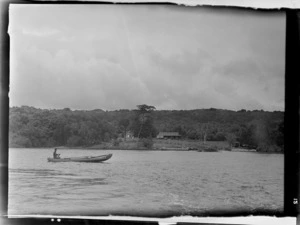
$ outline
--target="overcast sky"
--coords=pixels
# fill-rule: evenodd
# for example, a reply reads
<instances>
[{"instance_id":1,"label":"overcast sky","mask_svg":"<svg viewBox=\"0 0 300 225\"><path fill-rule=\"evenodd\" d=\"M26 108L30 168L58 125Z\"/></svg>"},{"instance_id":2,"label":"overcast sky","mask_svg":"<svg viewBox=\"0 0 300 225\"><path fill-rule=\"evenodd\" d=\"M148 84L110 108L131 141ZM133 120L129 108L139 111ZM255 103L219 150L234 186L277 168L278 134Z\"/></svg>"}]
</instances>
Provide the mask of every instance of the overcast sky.
<instances>
[{"instance_id":1,"label":"overcast sky","mask_svg":"<svg viewBox=\"0 0 300 225\"><path fill-rule=\"evenodd\" d=\"M10 14L9 33L11 38L10 79L10 106L28 105L40 108L102 109L106 110L125 109L133 109L140 104L152 105L159 109L178 109L218 108L235 110L244 109L252 110L261 109L271 111L284 109L285 31L285 14L281 12L260 12L241 10L161 5L10 5Z\"/></svg>"}]
</instances>

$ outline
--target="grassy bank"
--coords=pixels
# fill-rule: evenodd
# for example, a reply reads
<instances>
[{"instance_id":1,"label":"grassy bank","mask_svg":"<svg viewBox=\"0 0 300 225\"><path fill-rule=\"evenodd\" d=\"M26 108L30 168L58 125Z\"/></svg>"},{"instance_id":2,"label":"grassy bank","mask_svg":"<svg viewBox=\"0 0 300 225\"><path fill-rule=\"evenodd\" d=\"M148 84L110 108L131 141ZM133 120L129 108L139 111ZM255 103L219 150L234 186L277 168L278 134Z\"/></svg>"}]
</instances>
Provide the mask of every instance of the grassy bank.
<instances>
[{"instance_id":1,"label":"grassy bank","mask_svg":"<svg viewBox=\"0 0 300 225\"><path fill-rule=\"evenodd\" d=\"M127 139L129 140L124 140L116 142L108 142L97 145L95 145L88 148L91 149L113 149L136 150L165 150L163 151L172 150L184 151L193 150L204 150L208 149L223 150L228 149L228 144L227 142L217 141L208 141L205 143L201 141L185 140L173 140L157 139L153 139L151 145L153 145L149 148L144 147L141 142L137 139Z\"/></svg>"}]
</instances>

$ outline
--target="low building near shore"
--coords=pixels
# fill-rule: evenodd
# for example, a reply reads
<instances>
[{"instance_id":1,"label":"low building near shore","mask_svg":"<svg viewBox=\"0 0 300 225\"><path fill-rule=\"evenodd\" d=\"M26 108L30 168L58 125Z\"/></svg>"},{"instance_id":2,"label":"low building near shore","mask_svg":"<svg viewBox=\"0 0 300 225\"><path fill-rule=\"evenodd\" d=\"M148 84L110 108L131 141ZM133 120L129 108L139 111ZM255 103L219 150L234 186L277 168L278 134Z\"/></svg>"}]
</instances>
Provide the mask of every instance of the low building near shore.
<instances>
[{"instance_id":1,"label":"low building near shore","mask_svg":"<svg viewBox=\"0 0 300 225\"><path fill-rule=\"evenodd\" d=\"M157 136L158 139L180 139L181 137L181 135L177 132L159 132L159 134Z\"/></svg>"}]
</instances>

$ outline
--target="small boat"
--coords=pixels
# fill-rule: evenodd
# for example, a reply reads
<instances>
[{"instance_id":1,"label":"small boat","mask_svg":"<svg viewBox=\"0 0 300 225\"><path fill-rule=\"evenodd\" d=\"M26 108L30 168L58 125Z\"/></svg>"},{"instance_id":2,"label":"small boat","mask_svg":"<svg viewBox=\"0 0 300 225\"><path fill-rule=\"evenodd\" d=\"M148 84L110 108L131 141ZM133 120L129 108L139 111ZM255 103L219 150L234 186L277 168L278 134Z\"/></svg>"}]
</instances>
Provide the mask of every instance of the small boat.
<instances>
[{"instance_id":1,"label":"small boat","mask_svg":"<svg viewBox=\"0 0 300 225\"><path fill-rule=\"evenodd\" d=\"M94 162L94 163L98 162L102 162L107 160L111 158L112 156L112 154L106 154L108 155L94 156L79 157L61 158L48 158L48 162Z\"/></svg>"}]
</instances>

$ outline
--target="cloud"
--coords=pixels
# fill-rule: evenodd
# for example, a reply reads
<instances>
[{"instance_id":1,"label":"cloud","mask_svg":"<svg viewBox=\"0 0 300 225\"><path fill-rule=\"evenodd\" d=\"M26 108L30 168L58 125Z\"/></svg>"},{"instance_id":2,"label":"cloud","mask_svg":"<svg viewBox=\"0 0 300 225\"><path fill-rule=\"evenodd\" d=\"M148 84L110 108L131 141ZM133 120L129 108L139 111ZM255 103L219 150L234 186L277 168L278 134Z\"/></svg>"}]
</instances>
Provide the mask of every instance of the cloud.
<instances>
[{"instance_id":1,"label":"cloud","mask_svg":"<svg viewBox=\"0 0 300 225\"><path fill-rule=\"evenodd\" d=\"M238 86L234 80L230 79L224 79L224 77L220 77L217 81L214 82L214 90L220 94L230 97L234 97L234 96L236 93Z\"/></svg>"},{"instance_id":2,"label":"cloud","mask_svg":"<svg viewBox=\"0 0 300 225\"><path fill-rule=\"evenodd\" d=\"M87 109L100 108L105 109L134 108L139 104L150 104L162 109L220 108L233 109L260 107L265 110L284 109L284 35L284 17L280 14L266 14L235 10L209 10L194 8L157 6L153 7L143 6L136 7L128 6L102 6L93 7L74 6L70 7L53 6L43 7L14 7L10 10L11 62L11 105L30 105L47 108L64 108Z\"/></svg>"},{"instance_id":3,"label":"cloud","mask_svg":"<svg viewBox=\"0 0 300 225\"><path fill-rule=\"evenodd\" d=\"M39 30L35 29L29 29L23 28L22 31L22 33L26 35L30 35L40 37L55 35L55 34L59 33L59 30L51 28L47 28L37 29Z\"/></svg>"},{"instance_id":4,"label":"cloud","mask_svg":"<svg viewBox=\"0 0 300 225\"><path fill-rule=\"evenodd\" d=\"M113 109L121 107L126 109L128 106L135 107L136 102L140 102L140 97L143 96L142 85L138 79L131 76L129 71L125 70L118 62L111 61L99 58L93 58L77 61L68 50L60 50L53 55L46 51L40 50L36 48L30 48L20 59L20 64L17 73L21 75L17 77L13 76L11 82L12 83L11 92L11 96L18 96L18 98L13 98L13 104L17 105L22 104L29 104L33 102L41 107L54 107L89 108L94 108Z\"/></svg>"},{"instance_id":5,"label":"cloud","mask_svg":"<svg viewBox=\"0 0 300 225\"><path fill-rule=\"evenodd\" d=\"M180 75L191 75L199 73L199 71L203 70L203 68L208 66L213 63L212 62L212 58L209 53L203 50L199 49L198 48L195 52L185 51L183 51L178 54L174 54L170 56L164 56L163 53L155 52L148 52L151 61L156 67L163 68L168 71L175 75L177 74Z\"/></svg>"}]
</instances>

